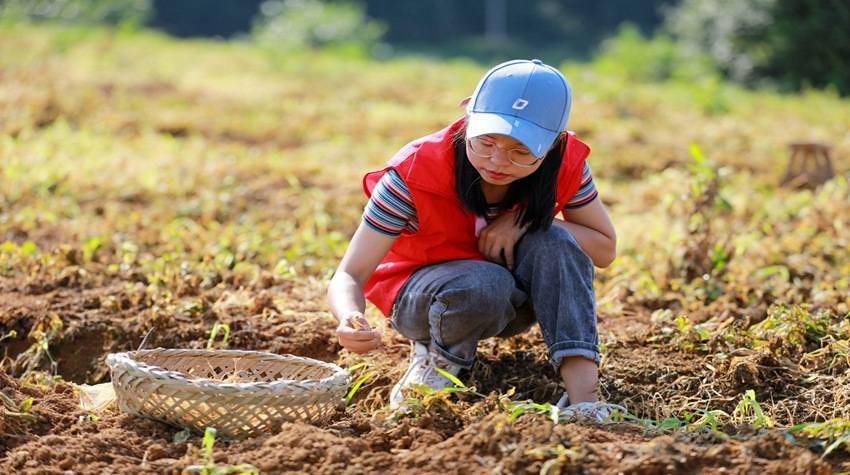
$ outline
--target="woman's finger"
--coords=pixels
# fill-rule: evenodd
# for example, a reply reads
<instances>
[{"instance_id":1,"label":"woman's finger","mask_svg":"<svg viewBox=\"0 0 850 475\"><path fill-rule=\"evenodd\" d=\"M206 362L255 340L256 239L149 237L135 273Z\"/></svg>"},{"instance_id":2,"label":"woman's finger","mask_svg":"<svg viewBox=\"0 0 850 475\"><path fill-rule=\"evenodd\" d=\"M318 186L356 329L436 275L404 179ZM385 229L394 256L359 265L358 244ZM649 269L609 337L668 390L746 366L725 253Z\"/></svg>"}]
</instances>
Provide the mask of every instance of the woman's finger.
<instances>
[{"instance_id":1,"label":"woman's finger","mask_svg":"<svg viewBox=\"0 0 850 475\"><path fill-rule=\"evenodd\" d=\"M507 267L512 270L514 266L514 246L507 246L503 248L503 251Z\"/></svg>"},{"instance_id":2,"label":"woman's finger","mask_svg":"<svg viewBox=\"0 0 850 475\"><path fill-rule=\"evenodd\" d=\"M483 230L479 236L477 243L478 245L478 251L487 258L487 250L489 243L490 239L489 238L489 234L484 231Z\"/></svg>"},{"instance_id":3,"label":"woman's finger","mask_svg":"<svg viewBox=\"0 0 850 475\"><path fill-rule=\"evenodd\" d=\"M499 262L499 263L503 262L502 255L503 244L499 241L495 241L492 245L490 252L491 253L491 257L494 262Z\"/></svg>"},{"instance_id":4,"label":"woman's finger","mask_svg":"<svg viewBox=\"0 0 850 475\"><path fill-rule=\"evenodd\" d=\"M492 246L488 246L488 247L485 253L485 257L490 261L495 261L495 258L493 253Z\"/></svg>"},{"instance_id":5,"label":"woman's finger","mask_svg":"<svg viewBox=\"0 0 850 475\"><path fill-rule=\"evenodd\" d=\"M359 353L364 353L377 348L380 344L380 340L378 339L367 341L351 341L340 339L341 345L347 349Z\"/></svg>"},{"instance_id":6,"label":"woman's finger","mask_svg":"<svg viewBox=\"0 0 850 475\"><path fill-rule=\"evenodd\" d=\"M344 346L348 348L372 348L377 346L380 342L380 338L374 338L367 340L355 340L342 336L339 337L340 343Z\"/></svg>"},{"instance_id":7,"label":"woman's finger","mask_svg":"<svg viewBox=\"0 0 850 475\"><path fill-rule=\"evenodd\" d=\"M337 335L353 341L366 341L374 339L380 339L380 332L373 330L356 330L349 327L342 326L337 328Z\"/></svg>"}]
</instances>

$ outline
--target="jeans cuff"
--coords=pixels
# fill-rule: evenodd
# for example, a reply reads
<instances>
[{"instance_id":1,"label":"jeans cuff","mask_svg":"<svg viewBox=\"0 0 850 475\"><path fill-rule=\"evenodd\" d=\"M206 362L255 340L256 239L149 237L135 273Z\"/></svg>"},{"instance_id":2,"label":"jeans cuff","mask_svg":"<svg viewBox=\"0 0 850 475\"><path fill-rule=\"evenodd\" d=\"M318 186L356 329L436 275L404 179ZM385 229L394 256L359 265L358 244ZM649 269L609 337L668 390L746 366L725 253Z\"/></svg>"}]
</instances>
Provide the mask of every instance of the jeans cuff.
<instances>
[{"instance_id":1,"label":"jeans cuff","mask_svg":"<svg viewBox=\"0 0 850 475\"><path fill-rule=\"evenodd\" d=\"M470 359L463 359L452 354L436 342L432 340L430 344L430 350L438 356L452 364L459 366L465 369L471 369L474 362L474 357Z\"/></svg>"},{"instance_id":2,"label":"jeans cuff","mask_svg":"<svg viewBox=\"0 0 850 475\"><path fill-rule=\"evenodd\" d=\"M578 356L594 361L598 367L601 360L597 345L581 341L562 341L550 346L549 350L550 356L550 362L557 373L564 358Z\"/></svg>"}]
</instances>

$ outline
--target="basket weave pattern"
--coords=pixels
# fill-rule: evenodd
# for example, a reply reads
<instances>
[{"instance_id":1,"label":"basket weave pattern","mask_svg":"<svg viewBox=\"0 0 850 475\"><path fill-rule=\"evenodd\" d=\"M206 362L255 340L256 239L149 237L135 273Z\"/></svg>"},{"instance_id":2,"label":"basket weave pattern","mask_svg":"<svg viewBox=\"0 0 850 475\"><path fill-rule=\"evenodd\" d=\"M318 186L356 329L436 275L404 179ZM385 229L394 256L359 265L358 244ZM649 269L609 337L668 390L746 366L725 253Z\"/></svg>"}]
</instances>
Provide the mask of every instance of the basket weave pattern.
<instances>
[{"instance_id":1,"label":"basket weave pattern","mask_svg":"<svg viewBox=\"0 0 850 475\"><path fill-rule=\"evenodd\" d=\"M145 417L201 432L207 427L215 427L220 435L237 439L275 430L283 421L298 421L321 423L330 417L341 403L349 382L349 373L335 365L307 358L252 351L230 350L160 349L109 354L107 360L120 411Z\"/></svg>"}]
</instances>

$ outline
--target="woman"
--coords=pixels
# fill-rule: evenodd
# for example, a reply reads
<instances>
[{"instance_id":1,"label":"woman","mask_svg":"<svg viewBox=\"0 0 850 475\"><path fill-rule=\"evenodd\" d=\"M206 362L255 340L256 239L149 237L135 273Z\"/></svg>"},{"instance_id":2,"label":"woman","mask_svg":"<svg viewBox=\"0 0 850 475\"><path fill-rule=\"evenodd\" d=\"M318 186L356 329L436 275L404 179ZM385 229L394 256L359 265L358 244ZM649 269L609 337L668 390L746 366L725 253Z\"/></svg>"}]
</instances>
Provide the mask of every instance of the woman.
<instances>
[{"instance_id":1,"label":"woman","mask_svg":"<svg viewBox=\"0 0 850 475\"><path fill-rule=\"evenodd\" d=\"M337 333L341 346L361 354L379 346L380 334L370 328L363 315L366 296L388 317L396 330L414 342L409 368L390 394L391 407L400 408L405 398L401 391L413 384L424 384L438 390L451 384L436 368L457 375L461 368L471 368L480 339L518 334L538 322L548 346L550 361L563 380L566 391L558 404L566 417L579 416L601 421L609 415L612 406L597 401L599 353L593 285L594 266L609 266L616 253L615 230L596 191L585 161L591 149L565 129L571 105L571 87L560 72L538 60L514 60L495 66L482 78L471 97L464 102L467 114L446 128L408 144L389 161L387 168L366 174L362 183L369 200L362 220L328 288L328 302L339 323Z\"/></svg>"}]
</instances>

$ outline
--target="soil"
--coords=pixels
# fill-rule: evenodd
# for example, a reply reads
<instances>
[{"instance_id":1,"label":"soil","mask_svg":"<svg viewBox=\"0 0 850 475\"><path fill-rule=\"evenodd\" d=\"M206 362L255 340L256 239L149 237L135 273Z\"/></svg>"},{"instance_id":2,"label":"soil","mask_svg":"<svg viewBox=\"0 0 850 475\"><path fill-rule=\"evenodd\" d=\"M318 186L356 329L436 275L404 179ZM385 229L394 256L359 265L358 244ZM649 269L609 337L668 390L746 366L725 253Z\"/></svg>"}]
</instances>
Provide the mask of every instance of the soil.
<instances>
[{"instance_id":1,"label":"soil","mask_svg":"<svg viewBox=\"0 0 850 475\"><path fill-rule=\"evenodd\" d=\"M460 376L485 397L461 395L456 400L430 406L420 417L392 418L383 406L391 386L404 369L407 350L404 340L387 327L382 351L368 360L385 368L360 391L353 404L339 411L323 428L303 423L285 423L277 433L240 441L217 440L213 453L216 465L252 464L263 473L628 473L742 473L825 474L850 469L850 460L841 454L823 458L814 450L794 443L777 430L735 430L725 439L703 432L651 432L634 423L595 424L553 424L546 415L528 413L511 422L508 412L500 409L499 393L514 392L512 398L554 402L561 394L537 329L508 339L482 341L476 366ZM37 324L47 329L50 352L59 378L49 378L50 363L27 352L33 342L20 338L3 341L7 364L0 374L1 391L18 406L33 398L27 417L13 414L0 404L0 466L1 473L176 473L203 461L198 435L176 443L177 428L120 413L113 407L97 415L80 410L73 383L95 383L108 380L105 354L136 348L151 325L150 305L119 284L82 279L38 288L10 280L0 283L0 329L28 336ZM148 347L204 347L212 322L225 320L231 327L230 347L294 354L347 364L354 358L335 343L334 323L321 304L323 288L317 283L274 279L228 292L220 287L196 291L209 305L191 314L176 312L166 319L157 313ZM616 319L600 315L600 331L621 336L607 350L601 373L603 397L629 406L633 412L653 418L653 398L663 395L697 396L705 387L707 356L642 341L651 326L648 311L632 311L627 321L627 335ZM728 365L718 383L736 395L742 379L774 381L781 373L762 374L746 368L778 367L777 361L760 360ZM50 331L50 322L59 320L61 327Z\"/></svg>"}]
</instances>

